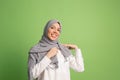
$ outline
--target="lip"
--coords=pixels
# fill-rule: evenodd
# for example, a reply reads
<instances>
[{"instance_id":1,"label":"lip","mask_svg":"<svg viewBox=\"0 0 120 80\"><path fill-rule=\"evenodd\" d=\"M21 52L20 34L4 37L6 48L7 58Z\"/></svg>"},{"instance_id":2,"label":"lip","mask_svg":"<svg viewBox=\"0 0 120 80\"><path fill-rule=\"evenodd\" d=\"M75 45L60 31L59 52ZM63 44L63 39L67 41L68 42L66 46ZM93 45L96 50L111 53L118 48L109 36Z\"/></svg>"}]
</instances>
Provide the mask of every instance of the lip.
<instances>
[{"instance_id":1,"label":"lip","mask_svg":"<svg viewBox=\"0 0 120 80\"><path fill-rule=\"evenodd\" d=\"M55 34L51 34L52 39L53 38L57 38L59 36Z\"/></svg>"}]
</instances>

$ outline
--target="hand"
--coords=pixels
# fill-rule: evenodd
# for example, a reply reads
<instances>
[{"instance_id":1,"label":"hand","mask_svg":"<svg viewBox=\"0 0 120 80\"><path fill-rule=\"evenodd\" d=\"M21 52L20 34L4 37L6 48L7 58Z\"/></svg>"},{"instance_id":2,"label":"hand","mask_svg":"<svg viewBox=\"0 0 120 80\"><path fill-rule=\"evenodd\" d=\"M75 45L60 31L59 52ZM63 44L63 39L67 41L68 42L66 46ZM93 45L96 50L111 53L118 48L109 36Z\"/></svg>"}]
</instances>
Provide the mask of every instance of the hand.
<instances>
[{"instance_id":1,"label":"hand","mask_svg":"<svg viewBox=\"0 0 120 80\"><path fill-rule=\"evenodd\" d=\"M51 48L49 52L48 52L46 56L49 58L50 58L56 55L58 50L56 47L52 47L54 48Z\"/></svg>"},{"instance_id":2,"label":"hand","mask_svg":"<svg viewBox=\"0 0 120 80\"><path fill-rule=\"evenodd\" d=\"M78 48L77 45L69 44L62 44L65 46L69 48L70 49L77 49Z\"/></svg>"}]
</instances>

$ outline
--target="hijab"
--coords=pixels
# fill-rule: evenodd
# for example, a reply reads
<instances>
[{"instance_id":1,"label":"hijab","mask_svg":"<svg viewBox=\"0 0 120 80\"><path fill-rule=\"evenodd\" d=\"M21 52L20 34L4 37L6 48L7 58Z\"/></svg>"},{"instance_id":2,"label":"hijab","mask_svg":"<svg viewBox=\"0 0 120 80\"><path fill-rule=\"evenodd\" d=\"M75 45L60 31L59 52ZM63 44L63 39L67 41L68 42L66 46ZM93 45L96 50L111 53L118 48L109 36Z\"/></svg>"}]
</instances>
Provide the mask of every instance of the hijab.
<instances>
[{"instance_id":1,"label":"hijab","mask_svg":"<svg viewBox=\"0 0 120 80\"><path fill-rule=\"evenodd\" d=\"M48 21L44 28L44 30L41 40L37 43L39 44L37 44L33 47L31 48L29 53L31 54L36 53L36 54L40 54L39 59L40 62L42 59L48 52L51 48L56 47L60 50L62 54L65 58L69 56L70 54L71 56L71 54L70 50L66 47L59 43L58 39L54 40L53 41L48 38L47 33L48 35L48 30L51 26L52 24L57 23L59 24L62 29L61 23L57 20L51 20L49 21ZM55 56L51 58L51 64L55 64L57 68L59 66L57 65L58 63L57 57ZM61 34L61 29L60 32Z\"/></svg>"}]
</instances>

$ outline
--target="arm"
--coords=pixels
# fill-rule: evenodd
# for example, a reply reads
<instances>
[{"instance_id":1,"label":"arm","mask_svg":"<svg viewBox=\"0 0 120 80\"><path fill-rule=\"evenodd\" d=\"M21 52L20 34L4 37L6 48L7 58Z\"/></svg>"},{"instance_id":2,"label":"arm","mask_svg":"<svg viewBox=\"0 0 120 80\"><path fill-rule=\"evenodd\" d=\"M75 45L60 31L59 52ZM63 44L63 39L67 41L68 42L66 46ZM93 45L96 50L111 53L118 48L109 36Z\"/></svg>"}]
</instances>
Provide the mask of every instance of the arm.
<instances>
[{"instance_id":1,"label":"arm","mask_svg":"<svg viewBox=\"0 0 120 80\"><path fill-rule=\"evenodd\" d=\"M76 71L81 72L85 71L84 70L84 64L82 54L80 49L77 49L75 50L76 52L75 56L71 55L69 58L70 63L70 67Z\"/></svg>"},{"instance_id":2,"label":"arm","mask_svg":"<svg viewBox=\"0 0 120 80\"><path fill-rule=\"evenodd\" d=\"M80 49L77 49L79 48L75 45L69 44L62 44L65 46L69 48L70 49L76 50L74 51L76 52L75 56L72 55L68 57L68 59L70 63L70 67L75 70L79 72L83 72L84 70L84 64L82 54Z\"/></svg>"},{"instance_id":3,"label":"arm","mask_svg":"<svg viewBox=\"0 0 120 80\"><path fill-rule=\"evenodd\" d=\"M51 58L57 54L58 49L55 47L53 48L51 48L51 49L41 61L33 66L32 70L32 74L34 79L38 77L39 75L40 77L40 75L46 68L51 62L50 58Z\"/></svg>"},{"instance_id":4,"label":"arm","mask_svg":"<svg viewBox=\"0 0 120 80\"><path fill-rule=\"evenodd\" d=\"M30 55L29 53L28 62L28 80L33 80L37 78L39 75L40 77L41 72L47 67L47 65L52 61L50 60L45 56L39 63L36 62L37 54L35 53L31 53Z\"/></svg>"},{"instance_id":5,"label":"arm","mask_svg":"<svg viewBox=\"0 0 120 80\"><path fill-rule=\"evenodd\" d=\"M46 68L51 62L51 61L46 55L39 63L35 64L33 68L32 69L33 78L36 79L39 75L40 77L40 75Z\"/></svg>"}]
</instances>

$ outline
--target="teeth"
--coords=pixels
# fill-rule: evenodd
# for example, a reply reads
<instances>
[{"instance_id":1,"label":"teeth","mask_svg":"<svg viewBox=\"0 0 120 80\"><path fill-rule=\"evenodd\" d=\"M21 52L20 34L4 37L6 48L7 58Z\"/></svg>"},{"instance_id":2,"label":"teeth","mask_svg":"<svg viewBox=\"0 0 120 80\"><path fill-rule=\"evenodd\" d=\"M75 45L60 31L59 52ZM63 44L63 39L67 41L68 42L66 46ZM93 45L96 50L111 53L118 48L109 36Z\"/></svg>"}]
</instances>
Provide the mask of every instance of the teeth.
<instances>
[{"instance_id":1,"label":"teeth","mask_svg":"<svg viewBox=\"0 0 120 80\"><path fill-rule=\"evenodd\" d=\"M54 34L50 34L53 36L51 37L56 37L58 36Z\"/></svg>"}]
</instances>

